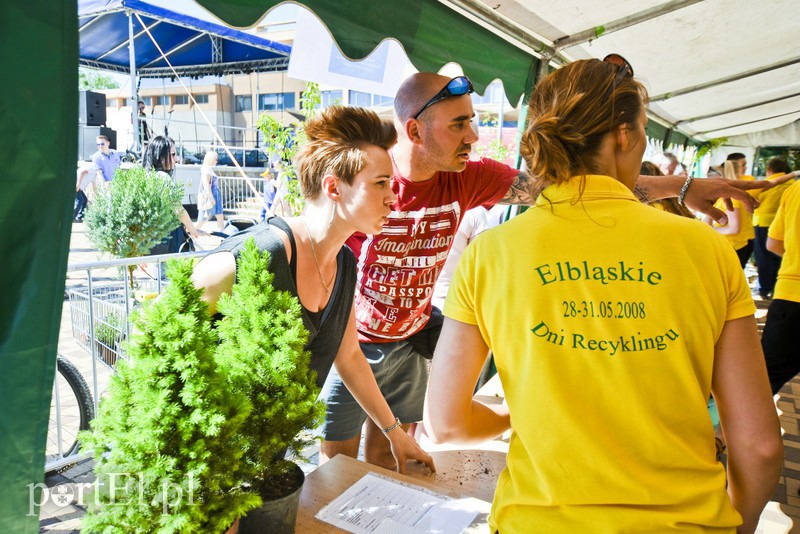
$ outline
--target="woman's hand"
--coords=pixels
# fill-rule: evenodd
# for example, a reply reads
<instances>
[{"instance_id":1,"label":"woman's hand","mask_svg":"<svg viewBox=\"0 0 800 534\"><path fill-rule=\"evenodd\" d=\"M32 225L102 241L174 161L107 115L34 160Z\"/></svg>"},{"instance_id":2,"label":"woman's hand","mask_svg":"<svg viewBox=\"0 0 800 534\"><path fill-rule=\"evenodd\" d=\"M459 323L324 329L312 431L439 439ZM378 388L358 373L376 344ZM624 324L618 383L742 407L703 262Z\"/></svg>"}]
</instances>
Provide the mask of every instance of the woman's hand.
<instances>
[{"instance_id":1,"label":"woman's hand","mask_svg":"<svg viewBox=\"0 0 800 534\"><path fill-rule=\"evenodd\" d=\"M187 229L187 231L192 238L196 239L201 236L207 236L211 235L207 232L203 230L196 227L192 227L191 229Z\"/></svg>"},{"instance_id":2,"label":"woman's hand","mask_svg":"<svg viewBox=\"0 0 800 534\"><path fill-rule=\"evenodd\" d=\"M387 439L389 440L392 454L396 461L397 471L402 474L406 473L405 465L408 460L415 460L428 466L432 472L436 472L435 466L432 457L421 448L414 438L404 431L402 427L400 425L386 434Z\"/></svg>"}]
</instances>

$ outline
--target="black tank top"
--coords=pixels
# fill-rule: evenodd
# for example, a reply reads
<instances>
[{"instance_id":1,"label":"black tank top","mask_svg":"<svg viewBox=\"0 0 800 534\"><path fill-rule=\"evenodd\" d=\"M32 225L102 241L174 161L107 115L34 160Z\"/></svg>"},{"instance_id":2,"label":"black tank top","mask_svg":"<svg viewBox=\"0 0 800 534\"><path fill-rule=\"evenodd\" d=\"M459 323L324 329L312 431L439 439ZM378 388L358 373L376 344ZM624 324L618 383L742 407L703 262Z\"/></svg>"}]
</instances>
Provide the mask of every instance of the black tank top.
<instances>
[{"instance_id":1,"label":"black tank top","mask_svg":"<svg viewBox=\"0 0 800 534\"><path fill-rule=\"evenodd\" d=\"M337 256L337 272L330 298L325 308L317 312L311 312L301 305L304 325L310 333L307 348L311 353L311 367L317 374L317 385L321 387L327 377L340 346L350 316L355 294L356 272L355 258L349 247L343 246ZM260 251L267 250L270 254L269 270L274 274L273 284L276 289L287 291L297 298L296 244L292 231L285 221L277 217L272 217L266 221L226 239L214 252L229 251L233 254L237 261L246 240L252 237ZM286 251L279 231L274 230L272 226L277 227L288 235L291 248L291 264L287 259Z\"/></svg>"}]
</instances>

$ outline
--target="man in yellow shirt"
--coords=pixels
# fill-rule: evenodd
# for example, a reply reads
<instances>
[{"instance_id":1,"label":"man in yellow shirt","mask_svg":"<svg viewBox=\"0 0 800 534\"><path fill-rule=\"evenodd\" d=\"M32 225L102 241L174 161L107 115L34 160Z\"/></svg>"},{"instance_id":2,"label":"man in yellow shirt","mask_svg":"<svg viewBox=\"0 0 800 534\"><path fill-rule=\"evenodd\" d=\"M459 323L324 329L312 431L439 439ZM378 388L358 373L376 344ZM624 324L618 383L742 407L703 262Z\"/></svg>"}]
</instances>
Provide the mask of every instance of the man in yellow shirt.
<instances>
[{"instance_id":1,"label":"man in yellow shirt","mask_svg":"<svg viewBox=\"0 0 800 534\"><path fill-rule=\"evenodd\" d=\"M781 257L766 249L768 230L775 217L783 194L792 185L788 181L795 177L797 173L790 172L790 168L784 159L776 157L769 160L767 167L767 180L779 184L772 188L751 193L760 203L753 213L753 222L755 234L755 242L754 253L758 271L759 293L762 298L771 298L781 263Z\"/></svg>"},{"instance_id":2,"label":"man in yellow shirt","mask_svg":"<svg viewBox=\"0 0 800 534\"><path fill-rule=\"evenodd\" d=\"M800 332L800 182L795 182L784 193L776 216L769 228L766 248L783 258L775 287L774 299L770 305L762 338L762 346L766 360L768 374L773 393L777 393L785 383L792 379L800 370L800 358L798 332Z\"/></svg>"}]
</instances>

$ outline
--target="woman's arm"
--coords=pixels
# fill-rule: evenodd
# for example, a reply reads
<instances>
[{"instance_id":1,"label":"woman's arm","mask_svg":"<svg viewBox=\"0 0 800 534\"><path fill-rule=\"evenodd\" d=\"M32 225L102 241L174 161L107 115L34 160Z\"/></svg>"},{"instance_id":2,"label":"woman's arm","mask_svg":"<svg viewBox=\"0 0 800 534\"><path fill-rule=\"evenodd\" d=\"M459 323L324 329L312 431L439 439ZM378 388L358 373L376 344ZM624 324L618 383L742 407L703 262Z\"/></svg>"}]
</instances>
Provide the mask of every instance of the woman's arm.
<instances>
[{"instance_id":1,"label":"woman's arm","mask_svg":"<svg viewBox=\"0 0 800 534\"><path fill-rule=\"evenodd\" d=\"M182 224L191 237L196 238L201 235L208 235L208 233L202 230L196 228L190 217L184 208L181 205L176 211Z\"/></svg>"},{"instance_id":2,"label":"woman's arm","mask_svg":"<svg viewBox=\"0 0 800 534\"><path fill-rule=\"evenodd\" d=\"M754 532L763 509L773 493L782 469L783 449L780 427L767 376L765 362L758 335L755 319L751 316L725 322L720 339L716 344L712 383L712 392L718 409L722 427L728 450L728 491L732 504L745 520L738 532Z\"/></svg>"},{"instance_id":3,"label":"woman's arm","mask_svg":"<svg viewBox=\"0 0 800 534\"><path fill-rule=\"evenodd\" d=\"M777 255L782 257L785 253L784 241L768 237L766 245L767 250Z\"/></svg>"},{"instance_id":4,"label":"woman's arm","mask_svg":"<svg viewBox=\"0 0 800 534\"><path fill-rule=\"evenodd\" d=\"M344 384L363 409L379 428L388 428L395 423L396 419L381 392L378 386L371 368L358 344L354 311L353 306L344 336L334 361L334 365ZM410 435L399 426L384 435L390 440L392 454L396 461L398 471L404 474L406 461L415 460L424 463L435 473L435 467L431 456L424 452Z\"/></svg>"},{"instance_id":5,"label":"woman's arm","mask_svg":"<svg viewBox=\"0 0 800 534\"><path fill-rule=\"evenodd\" d=\"M235 279L236 265L234 256L229 252L219 252L205 257L195 266L192 277L193 284L199 289L204 289L203 299L209 306L209 311L213 316L216 312L216 305L219 298L222 294L231 294Z\"/></svg>"},{"instance_id":6,"label":"woman's arm","mask_svg":"<svg viewBox=\"0 0 800 534\"><path fill-rule=\"evenodd\" d=\"M205 190L207 195L211 198L214 204L216 204L216 201L211 193L211 173L209 168L204 165L201 169L201 179L202 185Z\"/></svg>"},{"instance_id":7,"label":"woman's arm","mask_svg":"<svg viewBox=\"0 0 800 534\"><path fill-rule=\"evenodd\" d=\"M713 226L713 221L709 215L703 215L703 221L710 225L719 233L723 235L734 235L740 232L741 226L741 208L734 208L736 209L726 211L728 222L725 226Z\"/></svg>"},{"instance_id":8,"label":"woman's arm","mask_svg":"<svg viewBox=\"0 0 800 534\"><path fill-rule=\"evenodd\" d=\"M473 400L473 392L489 351L477 326L445 318L435 353L425 402L424 421L426 432L434 442L477 443L493 439L501 435L510 428L510 418L507 405L488 406Z\"/></svg>"}]
</instances>

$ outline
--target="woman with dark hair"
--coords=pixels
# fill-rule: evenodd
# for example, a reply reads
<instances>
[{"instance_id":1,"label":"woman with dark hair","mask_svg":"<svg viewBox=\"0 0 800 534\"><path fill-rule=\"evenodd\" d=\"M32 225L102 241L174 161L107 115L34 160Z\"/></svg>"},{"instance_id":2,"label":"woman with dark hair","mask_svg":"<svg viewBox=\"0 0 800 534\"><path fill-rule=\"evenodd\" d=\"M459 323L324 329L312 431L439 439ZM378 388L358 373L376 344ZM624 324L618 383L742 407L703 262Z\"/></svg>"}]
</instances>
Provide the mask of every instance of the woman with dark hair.
<instances>
[{"instance_id":1,"label":"woman with dark hair","mask_svg":"<svg viewBox=\"0 0 800 534\"><path fill-rule=\"evenodd\" d=\"M143 155L143 168L155 170L157 174L166 180L172 180L174 175L176 156L174 141L170 137L156 136L147 146ZM176 253L181 251L181 247L187 240L187 234L193 238L208 234L196 228L186 210L181 206L177 211L181 225L172 231L169 238L155 249L156 253Z\"/></svg>"},{"instance_id":2,"label":"woman with dark hair","mask_svg":"<svg viewBox=\"0 0 800 534\"><path fill-rule=\"evenodd\" d=\"M425 426L435 441L474 442L494 438L511 429L507 466L499 477L490 518L491 533L656 532L753 532L778 480L782 465L782 440L761 351L749 288L732 250L722 237L702 223L650 209L633 196L645 147L646 92L627 61L615 54L606 61L582 60L563 66L538 83L530 99L529 122L520 147L529 169L545 189L527 212L481 235L465 250L450 287L444 310L445 320L433 362L426 402ZM507 403L485 405L473 399L473 390L489 350L493 353ZM713 427L706 404L713 391L728 447L727 469L717 460Z\"/></svg>"}]
</instances>

